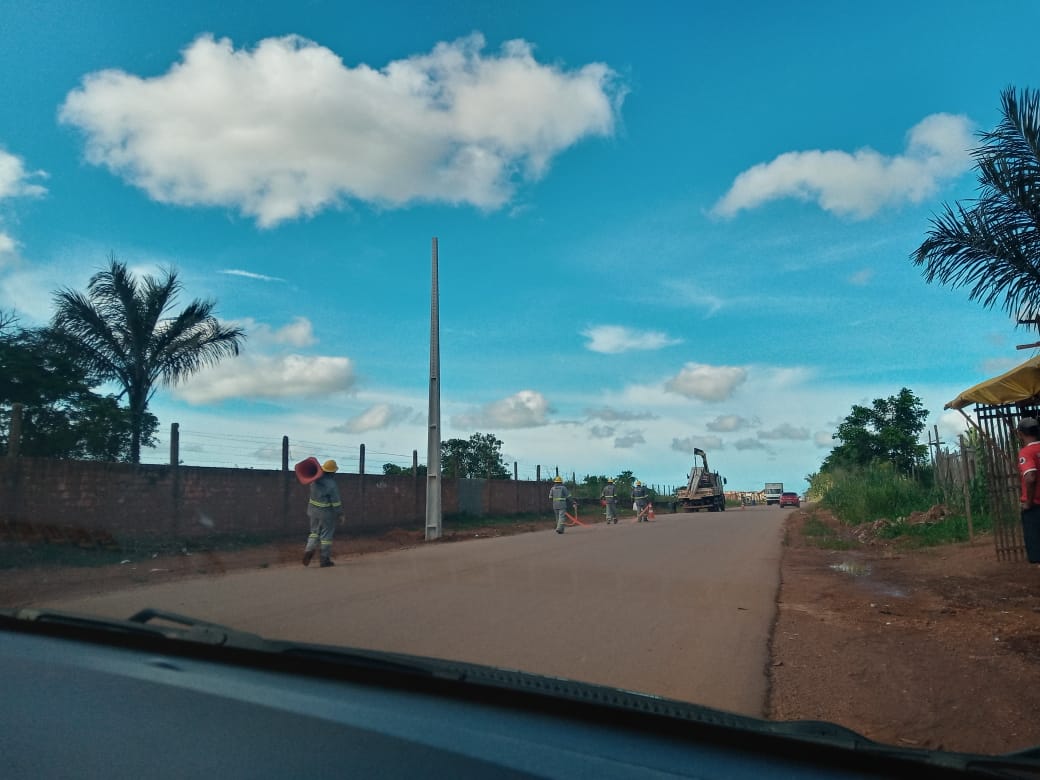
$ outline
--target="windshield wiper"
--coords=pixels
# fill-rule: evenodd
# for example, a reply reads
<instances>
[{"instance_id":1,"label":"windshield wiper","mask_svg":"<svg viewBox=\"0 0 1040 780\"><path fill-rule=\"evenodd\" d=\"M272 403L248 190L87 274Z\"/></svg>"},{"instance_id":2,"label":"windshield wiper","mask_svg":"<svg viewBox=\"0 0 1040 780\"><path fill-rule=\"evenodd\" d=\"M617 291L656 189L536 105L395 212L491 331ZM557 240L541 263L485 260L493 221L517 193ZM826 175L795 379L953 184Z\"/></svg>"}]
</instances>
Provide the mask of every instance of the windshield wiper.
<instances>
[{"instance_id":1,"label":"windshield wiper","mask_svg":"<svg viewBox=\"0 0 1040 780\"><path fill-rule=\"evenodd\" d=\"M266 654L320 661L365 669L462 680L458 674L446 674L418 659L375 651L367 651L263 638L259 635L168 611L151 608L142 609L125 619L98 617L53 610L24 608L20 609L0 609L0 615L39 625L49 625L186 642L237 650L258 651Z\"/></svg>"}]
</instances>

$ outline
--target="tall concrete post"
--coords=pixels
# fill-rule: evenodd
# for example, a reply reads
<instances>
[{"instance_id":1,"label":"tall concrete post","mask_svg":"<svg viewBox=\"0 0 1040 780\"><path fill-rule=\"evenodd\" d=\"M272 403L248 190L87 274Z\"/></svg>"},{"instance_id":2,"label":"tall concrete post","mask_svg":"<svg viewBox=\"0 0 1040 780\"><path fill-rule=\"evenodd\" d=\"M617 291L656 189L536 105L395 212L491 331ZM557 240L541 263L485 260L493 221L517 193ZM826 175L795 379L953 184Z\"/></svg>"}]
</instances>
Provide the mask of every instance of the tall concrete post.
<instances>
[{"instance_id":1,"label":"tall concrete post","mask_svg":"<svg viewBox=\"0 0 1040 780\"><path fill-rule=\"evenodd\" d=\"M431 309L430 342L430 365L428 429L426 510L426 540L435 540L442 536L442 509L440 447L441 437L440 430L439 339L439 294L438 271L438 241L435 236L432 241Z\"/></svg>"}]
</instances>

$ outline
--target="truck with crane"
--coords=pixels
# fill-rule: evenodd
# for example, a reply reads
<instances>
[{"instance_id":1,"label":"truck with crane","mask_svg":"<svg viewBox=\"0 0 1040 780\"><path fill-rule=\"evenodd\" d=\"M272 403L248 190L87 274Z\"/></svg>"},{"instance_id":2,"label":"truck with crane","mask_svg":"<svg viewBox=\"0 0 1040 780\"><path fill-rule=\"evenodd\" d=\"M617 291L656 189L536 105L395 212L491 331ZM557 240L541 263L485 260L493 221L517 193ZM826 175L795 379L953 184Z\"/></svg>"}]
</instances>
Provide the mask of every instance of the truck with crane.
<instances>
[{"instance_id":1,"label":"truck with crane","mask_svg":"<svg viewBox=\"0 0 1040 780\"><path fill-rule=\"evenodd\" d=\"M727 481L716 472L710 471L705 451L694 447L693 453L695 457L700 459L699 465L696 461L688 476L687 486L677 489L672 511L694 512L704 510L713 512L726 510L724 487Z\"/></svg>"}]
</instances>

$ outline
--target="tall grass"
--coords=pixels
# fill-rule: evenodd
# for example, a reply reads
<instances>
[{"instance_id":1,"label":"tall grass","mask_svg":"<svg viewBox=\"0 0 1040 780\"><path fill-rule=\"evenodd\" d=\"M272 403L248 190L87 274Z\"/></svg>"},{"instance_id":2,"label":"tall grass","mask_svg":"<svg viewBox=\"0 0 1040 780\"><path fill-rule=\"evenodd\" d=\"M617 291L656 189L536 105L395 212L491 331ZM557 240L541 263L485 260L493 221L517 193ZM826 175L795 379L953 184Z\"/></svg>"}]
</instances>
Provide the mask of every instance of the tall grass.
<instances>
[{"instance_id":1,"label":"tall grass","mask_svg":"<svg viewBox=\"0 0 1040 780\"><path fill-rule=\"evenodd\" d=\"M898 474L890 465L881 463L860 469L831 471L826 474L827 484L822 493L820 505L830 510L846 524L856 525L882 518L893 519L908 515L915 511L924 511L941 501L941 495L927 480L920 480Z\"/></svg>"}]
</instances>

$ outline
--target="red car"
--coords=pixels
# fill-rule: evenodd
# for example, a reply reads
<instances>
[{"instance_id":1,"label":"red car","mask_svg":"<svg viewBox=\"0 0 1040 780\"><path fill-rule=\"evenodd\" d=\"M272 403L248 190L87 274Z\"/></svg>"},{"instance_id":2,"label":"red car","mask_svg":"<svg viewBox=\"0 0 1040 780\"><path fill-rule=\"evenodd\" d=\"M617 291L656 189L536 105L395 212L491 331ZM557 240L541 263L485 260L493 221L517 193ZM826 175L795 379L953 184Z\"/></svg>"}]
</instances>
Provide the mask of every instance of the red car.
<instances>
[{"instance_id":1,"label":"red car","mask_svg":"<svg viewBox=\"0 0 1040 780\"><path fill-rule=\"evenodd\" d=\"M787 506L800 507L800 499L797 493L791 492L782 493L779 501L779 505L781 508Z\"/></svg>"}]
</instances>

